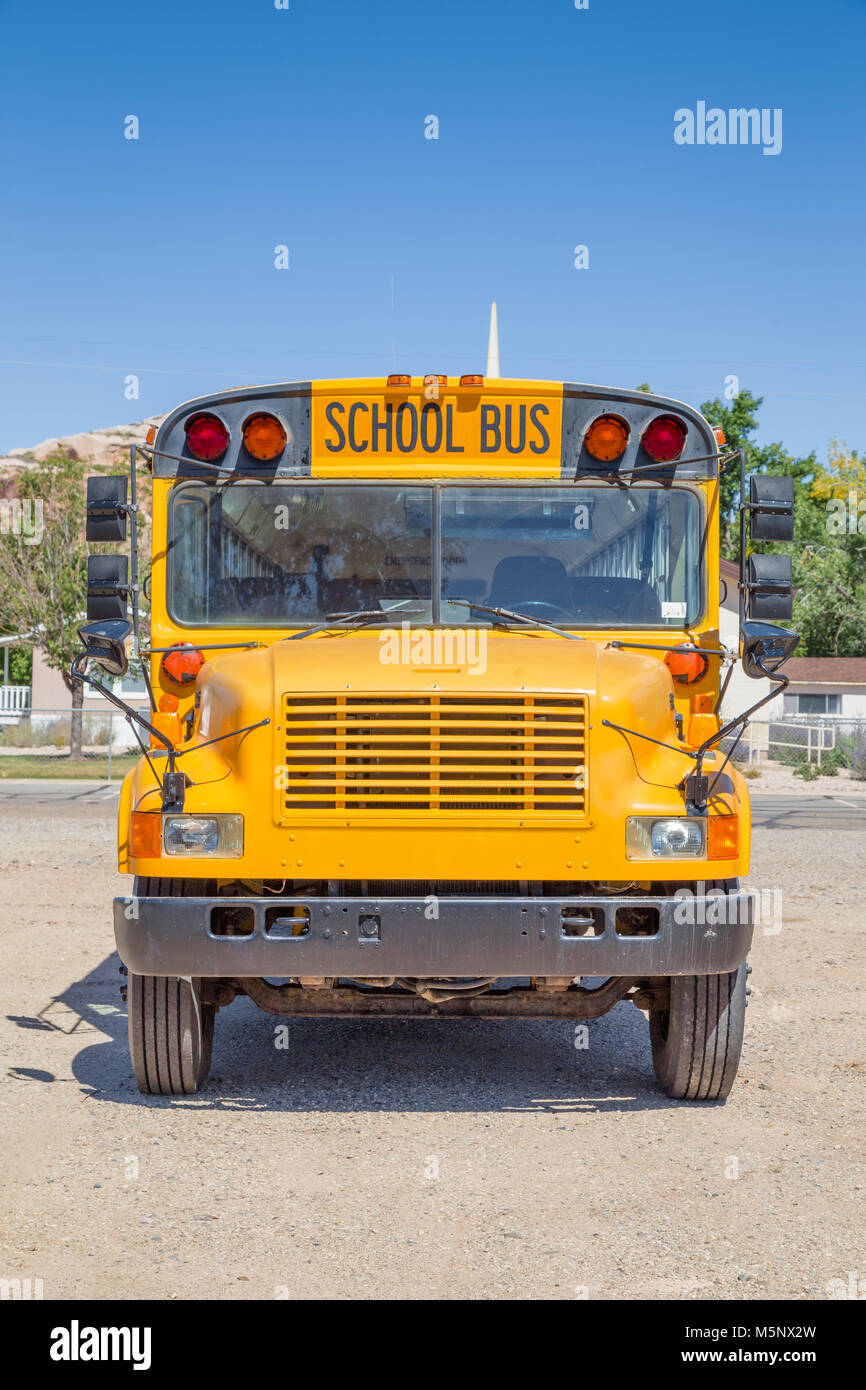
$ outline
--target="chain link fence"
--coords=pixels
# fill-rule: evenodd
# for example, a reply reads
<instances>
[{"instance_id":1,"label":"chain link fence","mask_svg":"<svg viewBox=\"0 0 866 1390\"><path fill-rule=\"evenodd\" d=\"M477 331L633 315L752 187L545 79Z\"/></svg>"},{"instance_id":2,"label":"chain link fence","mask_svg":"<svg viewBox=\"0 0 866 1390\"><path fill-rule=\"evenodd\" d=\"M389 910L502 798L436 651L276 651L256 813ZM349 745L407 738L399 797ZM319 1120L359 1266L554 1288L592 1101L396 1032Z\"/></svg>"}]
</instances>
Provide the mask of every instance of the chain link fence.
<instances>
[{"instance_id":1,"label":"chain link fence","mask_svg":"<svg viewBox=\"0 0 866 1390\"><path fill-rule=\"evenodd\" d=\"M757 765L769 761L796 768L811 766L817 772L834 773L846 767L856 779L866 779L866 721L792 716L777 720L753 720L745 730L734 753L737 764ZM735 739L726 739L721 746L726 753L733 748Z\"/></svg>"},{"instance_id":2,"label":"chain link fence","mask_svg":"<svg viewBox=\"0 0 866 1390\"><path fill-rule=\"evenodd\" d=\"M68 708L49 710L0 710L0 778L77 777L110 781L122 778L140 757L140 750L125 715L108 708L80 712L80 738L74 738L73 716ZM866 780L866 721L806 718L793 717L772 721L752 721L732 754L738 765L757 765L768 760L797 768L808 764L825 773L848 767L853 777ZM733 749L735 739L725 739L721 746L725 755Z\"/></svg>"},{"instance_id":3,"label":"chain link fence","mask_svg":"<svg viewBox=\"0 0 866 1390\"><path fill-rule=\"evenodd\" d=\"M67 709L0 711L0 778L77 777L111 781L123 777L139 758L140 751L126 717L120 712L108 709L84 710L76 717Z\"/></svg>"}]
</instances>

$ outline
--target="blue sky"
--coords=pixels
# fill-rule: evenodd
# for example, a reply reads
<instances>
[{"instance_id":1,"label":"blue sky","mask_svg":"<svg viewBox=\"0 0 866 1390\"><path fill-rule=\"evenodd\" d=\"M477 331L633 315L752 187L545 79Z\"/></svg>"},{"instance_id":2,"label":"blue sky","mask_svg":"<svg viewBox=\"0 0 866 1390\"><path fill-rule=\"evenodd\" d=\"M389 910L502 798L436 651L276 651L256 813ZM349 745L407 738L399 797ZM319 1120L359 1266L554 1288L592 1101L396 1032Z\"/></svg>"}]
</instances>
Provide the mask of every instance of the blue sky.
<instances>
[{"instance_id":1,"label":"blue sky","mask_svg":"<svg viewBox=\"0 0 866 1390\"><path fill-rule=\"evenodd\" d=\"M150 0L147 4L7 3L2 12L3 96L0 341L0 450L168 410L186 398L242 383L343 375L483 370L490 300L499 302L503 374L632 386L640 382L695 404L724 392L728 376L764 397L761 438L824 457L832 435L866 448L862 170L866 7L862 0L726 0L593 0L580 12L571 0L363 0L291 0L287 11L266 0ZM758 145L676 145L674 111L706 106L782 109L783 150L770 157ZM290 270L274 269L274 247L290 247ZM124 140L124 117L139 117L140 139ZM577 244L589 247L589 269L573 268ZM124 399L124 379L139 377L139 400ZM439 117L439 140L424 139L428 115Z\"/></svg>"}]
</instances>

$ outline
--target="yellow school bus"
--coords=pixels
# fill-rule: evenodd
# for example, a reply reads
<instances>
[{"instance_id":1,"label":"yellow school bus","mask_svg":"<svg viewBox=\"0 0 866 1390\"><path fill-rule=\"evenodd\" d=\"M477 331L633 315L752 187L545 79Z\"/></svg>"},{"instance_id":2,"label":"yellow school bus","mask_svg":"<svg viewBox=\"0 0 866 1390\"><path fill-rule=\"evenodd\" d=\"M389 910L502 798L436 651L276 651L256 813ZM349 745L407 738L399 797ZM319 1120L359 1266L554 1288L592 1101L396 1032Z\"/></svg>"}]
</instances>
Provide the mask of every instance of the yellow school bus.
<instances>
[{"instance_id":1,"label":"yellow school bus","mask_svg":"<svg viewBox=\"0 0 866 1390\"><path fill-rule=\"evenodd\" d=\"M588 1020L627 1000L648 1016L654 1071L667 1094L692 1101L725 1098L736 1073L742 1043L753 899L739 884L749 867L750 818L747 788L724 748L718 697L732 659L719 636L719 470L737 459L693 407L646 392L546 381L393 374L387 378L304 382L226 390L178 406L133 458L131 504L122 478L90 480L88 537L117 541L136 512L136 469L153 470L149 636L138 636L138 576L120 556L91 556L88 618L76 671L124 669L131 615L152 698L139 765L124 779L119 810L119 871L135 876L133 892L115 900L115 936L127 981L131 1059L142 1092L193 1093L208 1074L215 1015L242 994L273 1015ZM773 675L797 638L759 619L785 615L786 589L774 555L747 558L742 548L743 659L751 675ZM753 538L784 539L791 507L778 479L746 496L741 457L741 533L751 512Z\"/></svg>"}]
</instances>

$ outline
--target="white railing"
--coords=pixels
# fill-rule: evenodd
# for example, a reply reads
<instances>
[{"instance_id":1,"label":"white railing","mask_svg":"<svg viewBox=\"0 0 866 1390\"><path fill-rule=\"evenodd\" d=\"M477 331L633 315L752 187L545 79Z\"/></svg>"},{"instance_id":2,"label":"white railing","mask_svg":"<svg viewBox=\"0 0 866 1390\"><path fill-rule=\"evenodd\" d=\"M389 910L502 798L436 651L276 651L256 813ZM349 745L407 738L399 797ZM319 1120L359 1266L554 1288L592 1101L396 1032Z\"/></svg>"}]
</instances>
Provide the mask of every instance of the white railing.
<instances>
[{"instance_id":1,"label":"white railing","mask_svg":"<svg viewBox=\"0 0 866 1390\"><path fill-rule=\"evenodd\" d=\"M786 760L782 750L790 750L796 760L814 761L821 767L823 755L834 752L837 745L838 726L832 724L818 723L809 724L780 719L772 721L753 721L747 726L741 745L749 763L768 759Z\"/></svg>"},{"instance_id":2,"label":"white railing","mask_svg":"<svg viewBox=\"0 0 866 1390\"><path fill-rule=\"evenodd\" d=\"M30 703L30 687L26 685L0 685L0 715L21 713L29 709Z\"/></svg>"}]
</instances>

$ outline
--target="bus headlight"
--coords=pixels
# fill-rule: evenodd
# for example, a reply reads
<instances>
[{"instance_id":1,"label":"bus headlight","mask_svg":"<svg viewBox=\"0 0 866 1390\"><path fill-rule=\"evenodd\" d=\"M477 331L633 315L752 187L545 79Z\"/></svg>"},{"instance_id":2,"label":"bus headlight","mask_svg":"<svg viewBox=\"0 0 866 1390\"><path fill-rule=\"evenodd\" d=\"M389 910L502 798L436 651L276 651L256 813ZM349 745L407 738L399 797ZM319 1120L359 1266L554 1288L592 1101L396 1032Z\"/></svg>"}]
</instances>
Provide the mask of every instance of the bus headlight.
<instances>
[{"instance_id":1,"label":"bus headlight","mask_svg":"<svg viewBox=\"0 0 866 1390\"><path fill-rule=\"evenodd\" d=\"M163 817L163 848L166 856L181 856L198 857L205 856L225 858L241 857L243 850L243 817L239 815L226 815L200 816L184 814Z\"/></svg>"},{"instance_id":2,"label":"bus headlight","mask_svg":"<svg viewBox=\"0 0 866 1390\"><path fill-rule=\"evenodd\" d=\"M626 822L626 857L633 860L646 860L656 858L679 859L692 859L701 857L705 854L706 834L706 822L704 818L677 817L673 818L629 817Z\"/></svg>"}]
</instances>

